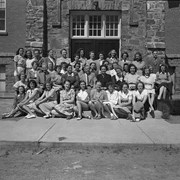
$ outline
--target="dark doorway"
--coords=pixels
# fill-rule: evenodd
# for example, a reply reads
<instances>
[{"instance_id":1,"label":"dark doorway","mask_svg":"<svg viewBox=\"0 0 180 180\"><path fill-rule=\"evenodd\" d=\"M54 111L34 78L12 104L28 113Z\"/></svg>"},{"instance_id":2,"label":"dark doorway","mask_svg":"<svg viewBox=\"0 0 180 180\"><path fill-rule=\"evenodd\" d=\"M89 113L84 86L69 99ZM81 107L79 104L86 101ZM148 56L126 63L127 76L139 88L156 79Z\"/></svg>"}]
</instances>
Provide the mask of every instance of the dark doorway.
<instances>
[{"instance_id":1,"label":"dark doorway","mask_svg":"<svg viewBox=\"0 0 180 180\"><path fill-rule=\"evenodd\" d=\"M118 39L114 40L110 40L92 39L71 39L71 57L73 60L73 57L76 52L79 48L83 48L85 51L85 55L89 60L89 53L90 51L94 51L96 56L96 59L98 59L98 54L99 52L103 52L105 56L106 57L107 57L109 52L113 49L115 49L119 57L119 41Z\"/></svg>"}]
</instances>

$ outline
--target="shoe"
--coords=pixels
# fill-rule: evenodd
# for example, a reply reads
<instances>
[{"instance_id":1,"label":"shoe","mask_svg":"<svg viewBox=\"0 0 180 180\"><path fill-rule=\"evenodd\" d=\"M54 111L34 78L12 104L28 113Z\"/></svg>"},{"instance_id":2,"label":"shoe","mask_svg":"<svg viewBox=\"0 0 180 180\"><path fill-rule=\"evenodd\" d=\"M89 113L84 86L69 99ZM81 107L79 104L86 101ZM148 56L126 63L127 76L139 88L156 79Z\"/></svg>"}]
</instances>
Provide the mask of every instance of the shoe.
<instances>
[{"instance_id":1,"label":"shoe","mask_svg":"<svg viewBox=\"0 0 180 180\"><path fill-rule=\"evenodd\" d=\"M134 121L134 119L131 114L128 114L127 120Z\"/></svg>"},{"instance_id":2,"label":"shoe","mask_svg":"<svg viewBox=\"0 0 180 180\"><path fill-rule=\"evenodd\" d=\"M78 117L77 118L78 121L82 119L82 117L80 116Z\"/></svg>"},{"instance_id":3,"label":"shoe","mask_svg":"<svg viewBox=\"0 0 180 180\"><path fill-rule=\"evenodd\" d=\"M29 118L30 114L28 114L24 117L26 118Z\"/></svg>"},{"instance_id":4,"label":"shoe","mask_svg":"<svg viewBox=\"0 0 180 180\"><path fill-rule=\"evenodd\" d=\"M138 122L140 121L140 118L136 118L135 121Z\"/></svg>"},{"instance_id":5,"label":"shoe","mask_svg":"<svg viewBox=\"0 0 180 180\"><path fill-rule=\"evenodd\" d=\"M151 118L155 118L155 115L154 110L151 110L150 115L153 117Z\"/></svg>"},{"instance_id":6,"label":"shoe","mask_svg":"<svg viewBox=\"0 0 180 180\"><path fill-rule=\"evenodd\" d=\"M51 114L47 114L44 116L43 117L47 119L52 117L52 115Z\"/></svg>"},{"instance_id":7,"label":"shoe","mask_svg":"<svg viewBox=\"0 0 180 180\"><path fill-rule=\"evenodd\" d=\"M26 117L28 119L36 118L37 117L33 114Z\"/></svg>"}]
</instances>

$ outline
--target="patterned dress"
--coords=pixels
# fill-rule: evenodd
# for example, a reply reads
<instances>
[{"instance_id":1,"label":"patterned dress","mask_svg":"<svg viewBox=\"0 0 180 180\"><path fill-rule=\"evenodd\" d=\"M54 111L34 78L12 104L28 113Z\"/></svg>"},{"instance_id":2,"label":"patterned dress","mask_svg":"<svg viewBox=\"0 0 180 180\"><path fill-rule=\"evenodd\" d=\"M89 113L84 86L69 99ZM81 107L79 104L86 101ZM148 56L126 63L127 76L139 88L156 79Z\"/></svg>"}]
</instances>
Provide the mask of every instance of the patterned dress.
<instances>
[{"instance_id":1,"label":"patterned dress","mask_svg":"<svg viewBox=\"0 0 180 180\"><path fill-rule=\"evenodd\" d=\"M73 99L75 99L75 91L72 89L68 90L70 91L62 90L60 93L61 100L60 104L57 104L54 108L58 113L68 116L68 115L72 115L73 114L74 102L72 103L67 103L63 101L65 101Z\"/></svg>"}]
</instances>

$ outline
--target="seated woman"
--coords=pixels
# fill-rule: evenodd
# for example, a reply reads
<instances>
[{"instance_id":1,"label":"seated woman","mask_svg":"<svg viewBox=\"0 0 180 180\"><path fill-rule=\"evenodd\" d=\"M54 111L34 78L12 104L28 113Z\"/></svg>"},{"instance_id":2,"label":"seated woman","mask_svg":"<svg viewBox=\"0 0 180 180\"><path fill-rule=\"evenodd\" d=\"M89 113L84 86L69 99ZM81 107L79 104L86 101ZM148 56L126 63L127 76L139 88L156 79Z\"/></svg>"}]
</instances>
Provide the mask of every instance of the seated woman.
<instances>
[{"instance_id":1,"label":"seated woman","mask_svg":"<svg viewBox=\"0 0 180 180\"><path fill-rule=\"evenodd\" d=\"M66 74L67 70L67 65L69 65L65 62L63 62L60 64L61 68L60 74L61 73L62 74ZM59 66L59 65L58 65L58 66Z\"/></svg>"},{"instance_id":2,"label":"seated woman","mask_svg":"<svg viewBox=\"0 0 180 180\"><path fill-rule=\"evenodd\" d=\"M83 113L83 111L87 111L89 110L89 106L88 103L90 99L89 96L88 92L86 90L86 85L85 81L81 81L80 84L80 89L78 93L77 92L76 101L76 107L75 105L74 110L78 115L78 116L77 120L81 120L84 116L84 118L90 118L88 119L92 118L89 116L85 116Z\"/></svg>"},{"instance_id":3,"label":"seated woman","mask_svg":"<svg viewBox=\"0 0 180 180\"><path fill-rule=\"evenodd\" d=\"M78 74L72 71L72 67L69 63L69 65L67 65L67 71L62 77L63 82L68 81L66 80L70 81L71 85L71 88L76 89L77 89L79 85L79 80L80 82Z\"/></svg>"},{"instance_id":4,"label":"seated woman","mask_svg":"<svg viewBox=\"0 0 180 180\"><path fill-rule=\"evenodd\" d=\"M51 112L51 113L53 116L62 117L67 117L65 118L70 119L72 118L74 113L75 97L75 93L74 89L71 88L71 82L67 80L64 83L64 90L61 90L60 93L60 103L55 106Z\"/></svg>"},{"instance_id":5,"label":"seated woman","mask_svg":"<svg viewBox=\"0 0 180 180\"><path fill-rule=\"evenodd\" d=\"M135 91L136 89L136 85L138 81L139 76L140 75L136 74L137 70L136 66L132 64L130 64L129 67L129 73L125 75L127 76L124 77L125 82L127 82L129 86L129 90L131 91Z\"/></svg>"},{"instance_id":6,"label":"seated woman","mask_svg":"<svg viewBox=\"0 0 180 180\"><path fill-rule=\"evenodd\" d=\"M101 82L101 86L103 86L101 88L105 90L107 89L107 83L111 82L112 78L111 80L111 75L110 75L106 73L107 69L108 68L104 65L103 64L100 68L101 72L101 74L98 74L97 77L97 81Z\"/></svg>"},{"instance_id":7,"label":"seated woman","mask_svg":"<svg viewBox=\"0 0 180 180\"><path fill-rule=\"evenodd\" d=\"M123 52L121 56L121 61L119 61L119 64L123 70L123 68L125 63L128 64L132 63L127 59L129 58L129 54L127 52Z\"/></svg>"},{"instance_id":8,"label":"seated woman","mask_svg":"<svg viewBox=\"0 0 180 180\"><path fill-rule=\"evenodd\" d=\"M138 82L137 85L137 91L135 91L135 93L133 95L133 116L136 122L137 121L144 120L146 116L145 111L144 105L145 105L147 98L147 92L144 88L144 83L140 82Z\"/></svg>"},{"instance_id":9,"label":"seated woman","mask_svg":"<svg viewBox=\"0 0 180 180\"><path fill-rule=\"evenodd\" d=\"M2 116L2 118L10 118L15 116L16 114L17 116L17 112L20 112L21 115L22 111L20 111L19 107L19 103L20 103L24 100L25 96L26 93L25 88L24 86L19 86L17 89L17 94L15 96L13 104L13 109L10 111L12 112L6 113L5 112Z\"/></svg>"},{"instance_id":10,"label":"seated woman","mask_svg":"<svg viewBox=\"0 0 180 180\"><path fill-rule=\"evenodd\" d=\"M16 92L17 90L20 86L23 86L26 90L27 88L27 86L26 77L24 73L21 73L20 76L20 80L16 82L13 86L13 87L15 90Z\"/></svg>"},{"instance_id":11,"label":"seated woman","mask_svg":"<svg viewBox=\"0 0 180 180\"><path fill-rule=\"evenodd\" d=\"M141 76L140 75L139 80L144 83L146 91L147 91L147 95L150 108L150 113L153 118L155 117L154 112L154 106L153 108L155 93L154 84L156 79L153 74L150 73L150 71L149 67L146 66L143 70L143 76Z\"/></svg>"},{"instance_id":12,"label":"seated woman","mask_svg":"<svg viewBox=\"0 0 180 180\"><path fill-rule=\"evenodd\" d=\"M79 76L80 78L80 76L83 72L82 71L81 64L79 63L75 63L73 72L77 73Z\"/></svg>"},{"instance_id":13,"label":"seated woman","mask_svg":"<svg viewBox=\"0 0 180 180\"><path fill-rule=\"evenodd\" d=\"M32 69L29 70L27 74L27 81L29 82L31 80L37 80L38 66L38 62L37 61L33 61L32 64Z\"/></svg>"},{"instance_id":14,"label":"seated woman","mask_svg":"<svg viewBox=\"0 0 180 180\"><path fill-rule=\"evenodd\" d=\"M94 73L97 77L98 73L96 63L97 62L91 62L90 65L90 69L91 73Z\"/></svg>"},{"instance_id":15,"label":"seated woman","mask_svg":"<svg viewBox=\"0 0 180 180\"><path fill-rule=\"evenodd\" d=\"M111 81L108 85L108 90L106 91L107 95L107 101L103 102L104 107L105 111L106 111L110 114L111 120L114 120L118 118L116 114L117 113L115 113L113 108L117 105L119 96L118 91L117 92L114 88L114 85Z\"/></svg>"},{"instance_id":16,"label":"seated woman","mask_svg":"<svg viewBox=\"0 0 180 180\"><path fill-rule=\"evenodd\" d=\"M100 81L97 81L96 84L96 88L91 90L90 97L89 106L92 112L93 113L95 114L94 118L97 119L101 119L102 115L104 116L103 109L103 102L106 101L107 101L107 95L105 91L103 89L102 91L102 87L101 89L102 85Z\"/></svg>"},{"instance_id":17,"label":"seated woman","mask_svg":"<svg viewBox=\"0 0 180 180\"><path fill-rule=\"evenodd\" d=\"M30 80L28 84L28 88L29 88L27 91L26 96L22 102L20 103L19 104L20 109L28 113L29 114L25 117L28 119L35 118L36 116L31 110L36 108L36 106L34 102L39 98L39 92L37 86L37 84L35 80Z\"/></svg>"},{"instance_id":18,"label":"seated woman","mask_svg":"<svg viewBox=\"0 0 180 180\"><path fill-rule=\"evenodd\" d=\"M120 91L122 88L123 83L125 82L123 76L122 71L119 65L116 69L116 76L115 74L112 78L112 81L115 86L115 89L118 91Z\"/></svg>"},{"instance_id":19,"label":"seated woman","mask_svg":"<svg viewBox=\"0 0 180 180\"><path fill-rule=\"evenodd\" d=\"M46 86L44 91L41 97L35 101L36 108L34 110L40 113L45 114L44 118L50 118L51 116L51 114L50 113L54 106L57 105L57 97L56 90L53 88L52 83L48 82L47 82L45 86Z\"/></svg>"},{"instance_id":20,"label":"seated woman","mask_svg":"<svg viewBox=\"0 0 180 180\"><path fill-rule=\"evenodd\" d=\"M125 75L129 73L129 64L125 63L124 62L123 69L123 77L127 76Z\"/></svg>"},{"instance_id":21,"label":"seated woman","mask_svg":"<svg viewBox=\"0 0 180 180\"><path fill-rule=\"evenodd\" d=\"M168 91L170 95L171 93L172 86L171 83L171 77L169 72L167 71L166 66L165 64L161 65L160 65L159 69L159 73L158 71L156 75L157 76L156 83L157 84L159 93L157 98L159 101L162 97L163 95L163 99L166 99L167 93Z\"/></svg>"},{"instance_id":22,"label":"seated woman","mask_svg":"<svg viewBox=\"0 0 180 180\"><path fill-rule=\"evenodd\" d=\"M133 118L131 114L132 107L132 103L133 95L131 91L129 91L129 88L127 83L125 81L122 86L122 90L120 92L119 90L118 105L114 107L114 110L116 114L119 118L127 118L129 120L133 120Z\"/></svg>"}]
</instances>

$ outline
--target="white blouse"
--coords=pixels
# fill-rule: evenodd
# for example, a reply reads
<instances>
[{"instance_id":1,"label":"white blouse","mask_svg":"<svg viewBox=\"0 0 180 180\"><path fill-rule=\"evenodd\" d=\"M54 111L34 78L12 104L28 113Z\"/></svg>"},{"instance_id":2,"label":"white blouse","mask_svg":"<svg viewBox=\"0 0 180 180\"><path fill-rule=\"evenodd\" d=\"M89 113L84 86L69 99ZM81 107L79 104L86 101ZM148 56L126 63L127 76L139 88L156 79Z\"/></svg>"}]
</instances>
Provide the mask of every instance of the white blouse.
<instances>
[{"instance_id":1,"label":"white blouse","mask_svg":"<svg viewBox=\"0 0 180 180\"><path fill-rule=\"evenodd\" d=\"M127 101L132 100L133 96L133 93L130 91L129 90L127 94L122 91L120 91L119 94L119 99L121 103L125 102L129 102Z\"/></svg>"},{"instance_id":2,"label":"white blouse","mask_svg":"<svg viewBox=\"0 0 180 180\"><path fill-rule=\"evenodd\" d=\"M88 95L87 91L80 90L77 95L80 99L84 101L85 100L87 100L85 99L89 96Z\"/></svg>"},{"instance_id":3,"label":"white blouse","mask_svg":"<svg viewBox=\"0 0 180 180\"><path fill-rule=\"evenodd\" d=\"M145 84L145 89L150 90L154 88L154 84L156 79L152 73L149 77L147 76L142 76L138 79Z\"/></svg>"},{"instance_id":4,"label":"white blouse","mask_svg":"<svg viewBox=\"0 0 180 180\"><path fill-rule=\"evenodd\" d=\"M139 101L143 101L143 100L147 95L147 91L145 89L140 93L138 90L133 93L134 97L135 98Z\"/></svg>"},{"instance_id":5,"label":"white blouse","mask_svg":"<svg viewBox=\"0 0 180 180\"><path fill-rule=\"evenodd\" d=\"M115 105L117 105L119 97L119 95L118 91L114 90L113 93L111 93L108 91L106 91L108 99L108 101Z\"/></svg>"}]
</instances>

